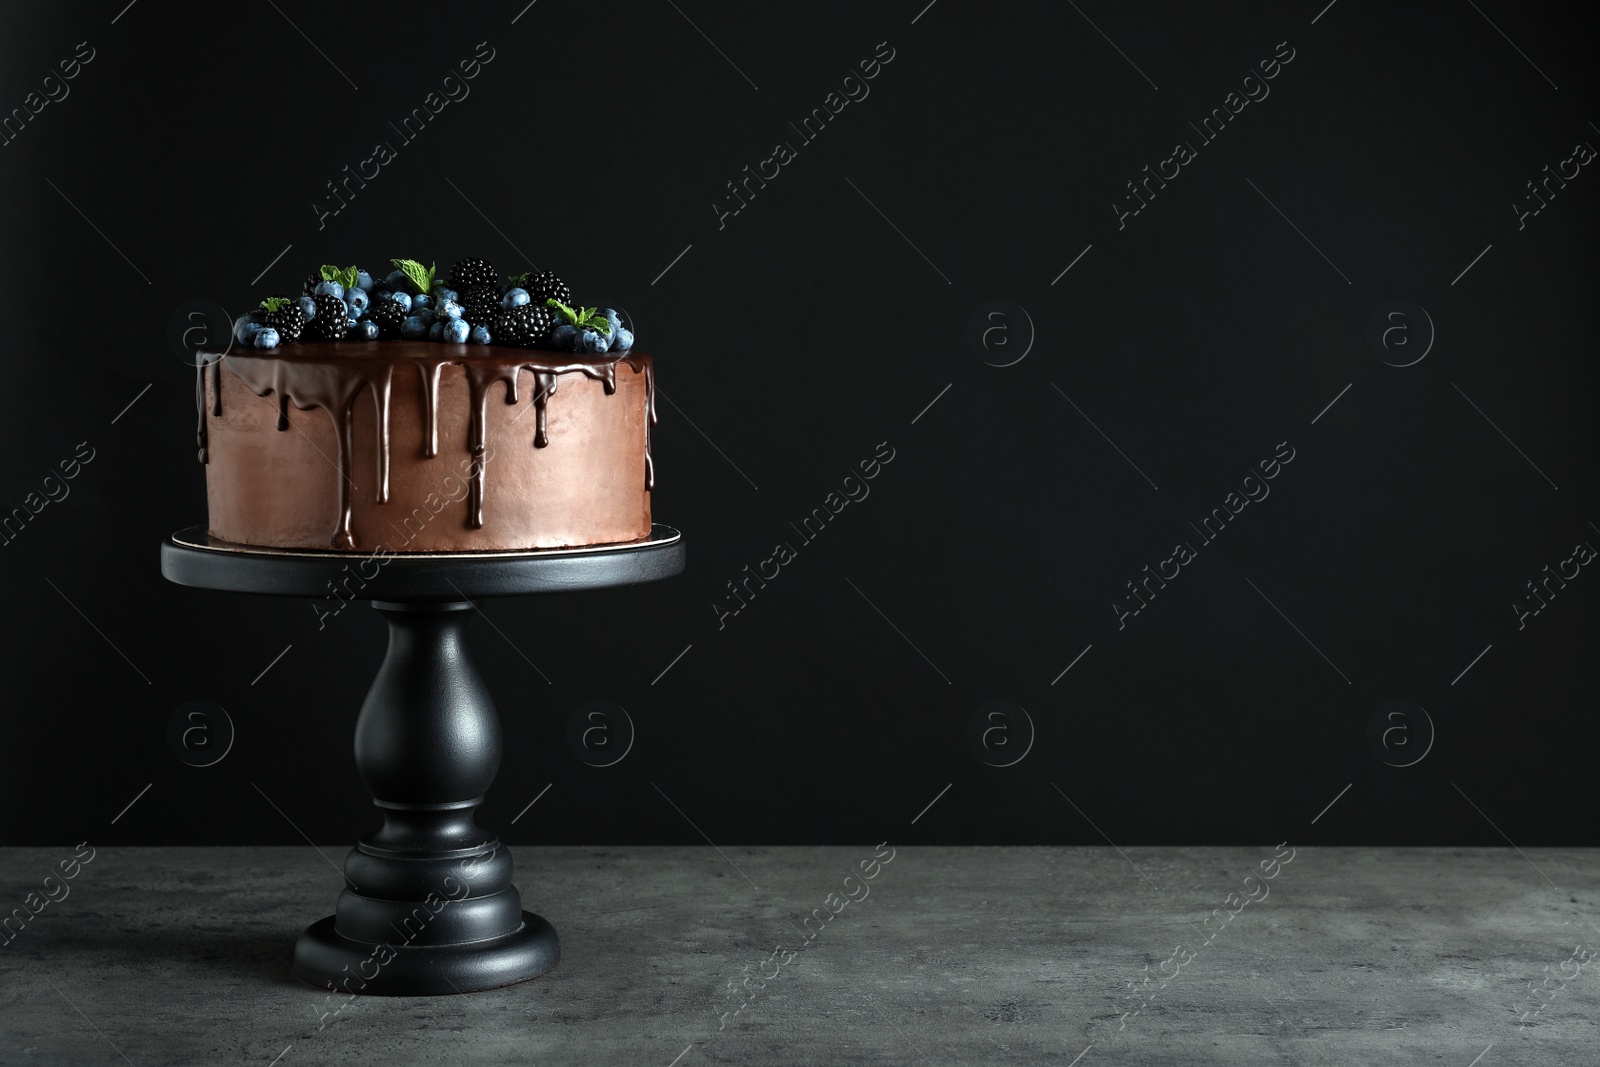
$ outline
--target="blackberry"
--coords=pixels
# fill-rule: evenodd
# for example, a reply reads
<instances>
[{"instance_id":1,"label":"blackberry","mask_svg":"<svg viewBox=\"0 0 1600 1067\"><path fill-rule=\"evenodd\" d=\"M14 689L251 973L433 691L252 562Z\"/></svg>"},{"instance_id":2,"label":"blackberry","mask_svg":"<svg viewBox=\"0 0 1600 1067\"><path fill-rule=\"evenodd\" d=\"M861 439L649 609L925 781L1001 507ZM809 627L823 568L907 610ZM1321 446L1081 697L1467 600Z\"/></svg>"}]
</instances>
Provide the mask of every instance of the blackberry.
<instances>
[{"instance_id":1,"label":"blackberry","mask_svg":"<svg viewBox=\"0 0 1600 1067\"><path fill-rule=\"evenodd\" d=\"M491 327L492 336L500 343L520 347L528 347L543 342L553 323L553 314L549 308L527 304L501 310L497 315Z\"/></svg>"},{"instance_id":2,"label":"blackberry","mask_svg":"<svg viewBox=\"0 0 1600 1067\"><path fill-rule=\"evenodd\" d=\"M533 303L545 308L547 299L555 299L564 304L572 305L572 294L570 288L551 271L547 270L530 275L524 287L529 293Z\"/></svg>"},{"instance_id":3,"label":"blackberry","mask_svg":"<svg viewBox=\"0 0 1600 1067\"><path fill-rule=\"evenodd\" d=\"M348 332L348 309L342 299L326 294L314 297L315 314L311 321L306 324L306 329L313 338L328 341L342 341Z\"/></svg>"},{"instance_id":4,"label":"blackberry","mask_svg":"<svg viewBox=\"0 0 1600 1067\"><path fill-rule=\"evenodd\" d=\"M501 309L498 287L492 284L480 284L459 290L459 302L463 309L463 316L472 326L483 325L492 328L495 317Z\"/></svg>"},{"instance_id":5,"label":"blackberry","mask_svg":"<svg viewBox=\"0 0 1600 1067\"><path fill-rule=\"evenodd\" d=\"M408 313L397 302L389 299L376 299L370 305L366 318L378 325L380 332L380 339L400 338L400 328Z\"/></svg>"},{"instance_id":6,"label":"blackberry","mask_svg":"<svg viewBox=\"0 0 1600 1067\"><path fill-rule=\"evenodd\" d=\"M303 295L312 296L316 286L325 281L318 270L309 275L303 284Z\"/></svg>"},{"instance_id":7,"label":"blackberry","mask_svg":"<svg viewBox=\"0 0 1600 1067\"><path fill-rule=\"evenodd\" d=\"M262 320L264 325L278 330L282 342L297 342L308 322L297 302L287 297L274 297L271 301L282 301L277 310L264 312Z\"/></svg>"},{"instance_id":8,"label":"blackberry","mask_svg":"<svg viewBox=\"0 0 1600 1067\"><path fill-rule=\"evenodd\" d=\"M484 285L498 289L500 278L498 271L484 259L467 259L456 262L450 271L450 281L451 287L464 294L468 288Z\"/></svg>"}]
</instances>

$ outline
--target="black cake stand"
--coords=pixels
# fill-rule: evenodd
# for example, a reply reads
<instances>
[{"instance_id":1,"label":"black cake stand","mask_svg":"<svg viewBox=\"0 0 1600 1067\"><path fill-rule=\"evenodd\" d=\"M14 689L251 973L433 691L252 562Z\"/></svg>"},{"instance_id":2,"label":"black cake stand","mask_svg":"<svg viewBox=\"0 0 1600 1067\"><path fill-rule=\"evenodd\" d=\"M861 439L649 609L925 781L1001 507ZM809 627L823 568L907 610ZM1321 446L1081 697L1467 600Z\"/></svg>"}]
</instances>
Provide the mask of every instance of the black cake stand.
<instances>
[{"instance_id":1,"label":"black cake stand","mask_svg":"<svg viewBox=\"0 0 1600 1067\"><path fill-rule=\"evenodd\" d=\"M177 584L224 591L325 599L332 588L345 598L370 600L389 624L389 648L361 709L355 732L355 762L384 820L348 853L335 915L313 924L296 942L294 972L318 986L370 995L434 995L498 988L543 975L559 962L559 938L550 923L522 908L509 853L494 834L475 826L474 814L499 769L503 742L496 708L466 649L465 632L476 598L576 591L656 581L682 572L686 548L679 532L657 523L649 540L624 545L511 553L401 554L376 557L347 552L278 551L217 542L201 526L177 532L161 546L162 573Z\"/></svg>"}]
</instances>

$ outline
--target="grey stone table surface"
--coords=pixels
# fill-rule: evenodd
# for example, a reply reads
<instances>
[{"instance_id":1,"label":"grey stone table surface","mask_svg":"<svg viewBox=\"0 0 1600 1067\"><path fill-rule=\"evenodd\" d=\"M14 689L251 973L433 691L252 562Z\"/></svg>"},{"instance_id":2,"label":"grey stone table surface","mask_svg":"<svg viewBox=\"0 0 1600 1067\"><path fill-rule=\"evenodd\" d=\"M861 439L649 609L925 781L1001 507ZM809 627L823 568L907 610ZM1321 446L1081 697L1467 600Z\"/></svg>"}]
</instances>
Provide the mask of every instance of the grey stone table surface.
<instances>
[{"instance_id":1,"label":"grey stone table surface","mask_svg":"<svg viewBox=\"0 0 1600 1067\"><path fill-rule=\"evenodd\" d=\"M58 869L73 848L0 848L0 1051L1 1064L477 1065L484 1064L965 1064L1159 1065L1600 1064L1600 965L1588 962L1600 939L1600 849L1189 848L903 847L895 850L855 847L514 848L525 905L554 922L564 943L560 967L534 982L474 995L425 998L350 998L306 986L288 973L294 937L330 909L340 878L314 848L101 848L66 881Z\"/></svg>"}]
</instances>

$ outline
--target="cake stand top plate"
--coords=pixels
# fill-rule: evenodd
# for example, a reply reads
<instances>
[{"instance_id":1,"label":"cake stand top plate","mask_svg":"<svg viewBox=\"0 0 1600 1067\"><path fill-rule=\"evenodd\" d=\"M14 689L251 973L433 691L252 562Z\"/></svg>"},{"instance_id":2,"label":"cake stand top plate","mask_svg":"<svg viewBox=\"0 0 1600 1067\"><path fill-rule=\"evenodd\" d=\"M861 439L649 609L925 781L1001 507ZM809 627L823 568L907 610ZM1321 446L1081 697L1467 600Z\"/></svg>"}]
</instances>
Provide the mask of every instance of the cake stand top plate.
<instances>
[{"instance_id":1,"label":"cake stand top plate","mask_svg":"<svg viewBox=\"0 0 1600 1067\"><path fill-rule=\"evenodd\" d=\"M285 550L233 544L210 537L202 525L179 530L160 545L162 575L177 584L225 591L310 598L325 597L399 602L458 601L489 597L577 591L650 582L674 576L685 569L686 548L679 530L654 523L650 537L638 542L517 552L397 553L382 556L360 552Z\"/></svg>"}]
</instances>

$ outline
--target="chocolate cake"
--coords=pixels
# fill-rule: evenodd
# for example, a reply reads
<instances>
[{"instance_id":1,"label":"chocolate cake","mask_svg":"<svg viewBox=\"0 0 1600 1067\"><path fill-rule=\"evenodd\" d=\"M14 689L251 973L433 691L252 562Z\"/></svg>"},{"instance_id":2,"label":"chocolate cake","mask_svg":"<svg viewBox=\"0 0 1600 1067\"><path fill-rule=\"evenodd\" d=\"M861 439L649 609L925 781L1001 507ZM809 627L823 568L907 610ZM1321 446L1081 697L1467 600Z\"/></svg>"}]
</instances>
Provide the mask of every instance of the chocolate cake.
<instances>
[{"instance_id":1,"label":"chocolate cake","mask_svg":"<svg viewBox=\"0 0 1600 1067\"><path fill-rule=\"evenodd\" d=\"M650 427L655 421L652 360L634 352L595 354L421 340L346 341L200 354L197 378L200 459L206 464L210 535L226 542L275 548L372 552L504 551L608 544L646 539L651 531Z\"/></svg>"},{"instance_id":2,"label":"chocolate cake","mask_svg":"<svg viewBox=\"0 0 1600 1067\"><path fill-rule=\"evenodd\" d=\"M623 544L650 538L653 477L649 430L656 420L652 359L633 352L633 326L614 308L578 307L567 284L550 269L503 277L486 259L459 259L445 279L416 259L390 259L394 270L382 279L356 266L323 265L304 280L301 296L271 295L233 322L232 341L224 352L196 352L199 459L206 465L210 537L239 546L376 554L531 550Z\"/></svg>"}]
</instances>

